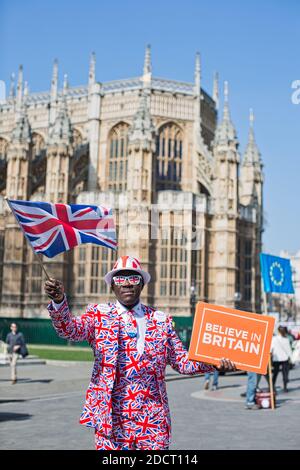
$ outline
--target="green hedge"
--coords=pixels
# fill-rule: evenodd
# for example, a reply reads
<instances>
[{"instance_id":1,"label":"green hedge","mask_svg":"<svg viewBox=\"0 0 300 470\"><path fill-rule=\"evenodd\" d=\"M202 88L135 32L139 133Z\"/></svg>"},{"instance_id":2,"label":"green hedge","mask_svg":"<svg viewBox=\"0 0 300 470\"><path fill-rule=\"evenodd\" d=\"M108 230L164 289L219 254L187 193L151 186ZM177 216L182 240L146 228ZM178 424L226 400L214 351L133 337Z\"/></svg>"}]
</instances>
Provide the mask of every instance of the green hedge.
<instances>
[{"instance_id":1,"label":"green hedge","mask_svg":"<svg viewBox=\"0 0 300 470\"><path fill-rule=\"evenodd\" d=\"M52 323L50 319L22 318L0 317L0 340L5 341L7 333L10 332L10 325L13 321L18 325L18 330L24 334L25 340L28 343L34 344L63 345L67 345L71 343L67 340L60 338L56 333L52 325ZM72 343L72 345L88 346L88 342L75 342L77 343Z\"/></svg>"},{"instance_id":2,"label":"green hedge","mask_svg":"<svg viewBox=\"0 0 300 470\"><path fill-rule=\"evenodd\" d=\"M10 323L15 322L18 326L18 330L23 333L27 343L47 345L65 345L72 344L72 346L88 346L88 342L80 342L72 343L57 336L50 319L23 318L0 317L0 340L5 341L7 333L10 333ZM175 323L175 327L181 339L186 347L189 345L192 327L193 319L192 317L172 317Z\"/></svg>"}]
</instances>

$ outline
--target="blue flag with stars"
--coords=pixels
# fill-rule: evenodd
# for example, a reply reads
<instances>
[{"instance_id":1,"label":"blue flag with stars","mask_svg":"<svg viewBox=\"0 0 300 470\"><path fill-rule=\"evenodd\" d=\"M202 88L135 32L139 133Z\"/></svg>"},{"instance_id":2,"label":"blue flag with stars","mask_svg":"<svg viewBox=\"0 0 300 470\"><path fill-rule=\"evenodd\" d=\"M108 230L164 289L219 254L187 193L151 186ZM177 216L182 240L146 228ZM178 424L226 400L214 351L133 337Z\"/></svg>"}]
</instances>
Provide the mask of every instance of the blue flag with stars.
<instances>
[{"instance_id":1,"label":"blue flag with stars","mask_svg":"<svg viewBox=\"0 0 300 470\"><path fill-rule=\"evenodd\" d=\"M294 290L292 280L292 272L291 268L290 259L275 256L262 253L260 255L261 272L263 280L265 292L282 293L293 294Z\"/></svg>"}]
</instances>

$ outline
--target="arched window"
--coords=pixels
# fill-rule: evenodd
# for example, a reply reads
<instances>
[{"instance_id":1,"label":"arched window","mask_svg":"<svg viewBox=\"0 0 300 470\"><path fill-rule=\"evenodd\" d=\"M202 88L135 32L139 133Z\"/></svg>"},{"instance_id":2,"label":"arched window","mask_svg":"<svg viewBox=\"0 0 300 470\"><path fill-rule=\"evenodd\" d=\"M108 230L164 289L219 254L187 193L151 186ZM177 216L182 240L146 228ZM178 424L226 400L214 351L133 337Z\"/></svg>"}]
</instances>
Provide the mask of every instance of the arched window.
<instances>
[{"instance_id":1,"label":"arched window","mask_svg":"<svg viewBox=\"0 0 300 470\"><path fill-rule=\"evenodd\" d=\"M39 191L44 191L46 182L46 149L44 137L37 133L32 134L31 144L30 149L31 147L31 195Z\"/></svg>"},{"instance_id":2,"label":"arched window","mask_svg":"<svg viewBox=\"0 0 300 470\"><path fill-rule=\"evenodd\" d=\"M30 249L27 253L27 264L26 277L26 281L25 292L29 295L31 299L39 300L41 295L43 292L44 274L41 267L40 263L37 261L36 257ZM42 255L38 254L39 257L41 258Z\"/></svg>"},{"instance_id":3,"label":"arched window","mask_svg":"<svg viewBox=\"0 0 300 470\"><path fill-rule=\"evenodd\" d=\"M89 147L88 143L84 141L81 131L75 128L73 131L72 139L73 145L73 154L72 163L70 167L71 175L70 190L72 197L76 197L80 192L87 190L88 177L89 159Z\"/></svg>"},{"instance_id":4,"label":"arched window","mask_svg":"<svg viewBox=\"0 0 300 470\"><path fill-rule=\"evenodd\" d=\"M0 137L0 160L5 160L6 158L8 143L9 142L5 139Z\"/></svg>"},{"instance_id":5,"label":"arched window","mask_svg":"<svg viewBox=\"0 0 300 470\"><path fill-rule=\"evenodd\" d=\"M125 123L119 123L110 131L108 145L108 189L115 191L123 191L127 189L127 180L128 158L127 152L128 142L128 130L129 126Z\"/></svg>"},{"instance_id":6,"label":"arched window","mask_svg":"<svg viewBox=\"0 0 300 470\"><path fill-rule=\"evenodd\" d=\"M72 137L73 141L73 145L76 149L77 148L81 146L83 142L83 138L81 132L77 129L73 129L73 135Z\"/></svg>"},{"instance_id":7,"label":"arched window","mask_svg":"<svg viewBox=\"0 0 300 470\"><path fill-rule=\"evenodd\" d=\"M115 261L115 253L102 247L96 246L97 245L86 244L75 248L74 252L75 256L75 292L77 297L94 296L95 301L99 294L109 295L111 290L104 280L104 277L107 272L111 270Z\"/></svg>"},{"instance_id":8,"label":"arched window","mask_svg":"<svg viewBox=\"0 0 300 470\"><path fill-rule=\"evenodd\" d=\"M7 163L7 157L8 141L2 138L0 138L0 194L5 190L6 184Z\"/></svg>"},{"instance_id":9,"label":"arched window","mask_svg":"<svg viewBox=\"0 0 300 470\"><path fill-rule=\"evenodd\" d=\"M183 148L183 134L180 128L175 123L167 123L160 128L156 143L156 172L157 190L170 189L180 189L182 168Z\"/></svg>"},{"instance_id":10,"label":"arched window","mask_svg":"<svg viewBox=\"0 0 300 470\"><path fill-rule=\"evenodd\" d=\"M44 139L41 135L37 133L33 133L32 136L31 143L32 155L32 159L33 159L37 156L41 155L42 152L45 151L45 143Z\"/></svg>"}]
</instances>

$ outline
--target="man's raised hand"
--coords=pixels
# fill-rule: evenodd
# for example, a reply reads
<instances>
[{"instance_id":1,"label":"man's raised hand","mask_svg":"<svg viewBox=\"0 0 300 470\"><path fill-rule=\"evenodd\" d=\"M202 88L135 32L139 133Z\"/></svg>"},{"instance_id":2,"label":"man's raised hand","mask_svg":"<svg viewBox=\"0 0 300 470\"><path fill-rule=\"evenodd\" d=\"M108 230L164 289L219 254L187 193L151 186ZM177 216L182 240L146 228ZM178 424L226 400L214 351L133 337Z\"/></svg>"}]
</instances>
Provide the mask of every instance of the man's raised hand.
<instances>
[{"instance_id":1,"label":"man's raised hand","mask_svg":"<svg viewBox=\"0 0 300 470\"><path fill-rule=\"evenodd\" d=\"M57 280L53 278L50 278L50 280L45 281L44 288L46 295L52 300L56 303L60 303L63 301L64 297L64 287L61 281Z\"/></svg>"},{"instance_id":2,"label":"man's raised hand","mask_svg":"<svg viewBox=\"0 0 300 470\"><path fill-rule=\"evenodd\" d=\"M223 359L220 359L219 365L215 368L219 371L223 372L236 371L236 365L230 360L225 358L221 358Z\"/></svg>"}]
</instances>

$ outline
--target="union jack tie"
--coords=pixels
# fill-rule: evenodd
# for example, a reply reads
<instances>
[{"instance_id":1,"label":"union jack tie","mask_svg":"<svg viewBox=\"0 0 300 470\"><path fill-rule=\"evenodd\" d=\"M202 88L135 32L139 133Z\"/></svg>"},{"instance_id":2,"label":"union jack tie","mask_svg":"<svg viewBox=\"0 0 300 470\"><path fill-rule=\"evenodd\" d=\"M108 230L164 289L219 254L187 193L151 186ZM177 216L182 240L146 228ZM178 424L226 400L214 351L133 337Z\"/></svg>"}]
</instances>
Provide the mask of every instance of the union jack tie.
<instances>
[{"instance_id":1,"label":"union jack tie","mask_svg":"<svg viewBox=\"0 0 300 470\"><path fill-rule=\"evenodd\" d=\"M129 310L126 312L130 318L130 322L128 322L126 330L129 337L133 338L137 336L137 322L133 310Z\"/></svg>"}]
</instances>

